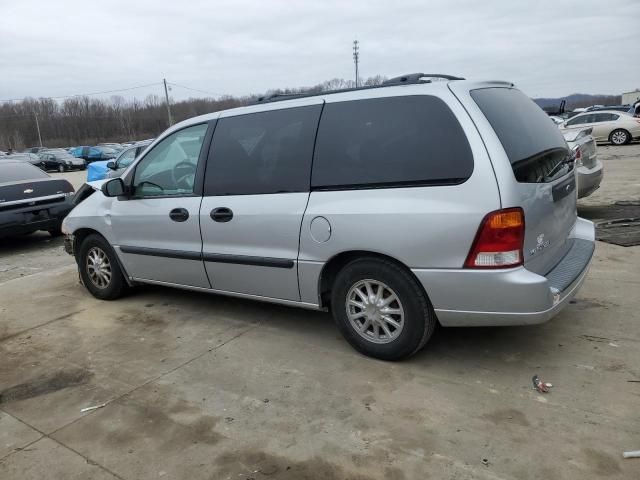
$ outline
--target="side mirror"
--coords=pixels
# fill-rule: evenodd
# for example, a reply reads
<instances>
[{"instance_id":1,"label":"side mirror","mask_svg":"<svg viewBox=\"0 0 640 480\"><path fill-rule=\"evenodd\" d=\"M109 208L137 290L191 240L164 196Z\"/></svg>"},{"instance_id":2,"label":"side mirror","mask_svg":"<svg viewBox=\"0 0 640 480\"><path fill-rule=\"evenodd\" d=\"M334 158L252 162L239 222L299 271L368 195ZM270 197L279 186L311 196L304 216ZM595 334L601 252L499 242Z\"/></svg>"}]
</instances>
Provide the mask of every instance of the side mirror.
<instances>
[{"instance_id":1,"label":"side mirror","mask_svg":"<svg viewBox=\"0 0 640 480\"><path fill-rule=\"evenodd\" d=\"M116 165L114 161L109 161L106 165L106 167L112 170L114 170L116 169Z\"/></svg>"},{"instance_id":2,"label":"side mirror","mask_svg":"<svg viewBox=\"0 0 640 480\"><path fill-rule=\"evenodd\" d=\"M103 184L101 188L102 193L107 197L114 197L121 196L125 194L125 187L124 183L121 178L115 178L108 181Z\"/></svg>"}]
</instances>

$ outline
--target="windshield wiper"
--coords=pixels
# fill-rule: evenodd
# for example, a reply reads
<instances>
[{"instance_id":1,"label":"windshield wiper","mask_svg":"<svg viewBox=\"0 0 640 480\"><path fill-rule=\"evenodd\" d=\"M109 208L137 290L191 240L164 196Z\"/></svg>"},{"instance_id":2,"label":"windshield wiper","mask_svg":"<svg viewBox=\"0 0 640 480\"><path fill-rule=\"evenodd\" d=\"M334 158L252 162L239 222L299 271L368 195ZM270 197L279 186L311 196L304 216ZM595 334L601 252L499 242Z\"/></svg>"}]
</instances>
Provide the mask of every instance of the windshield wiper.
<instances>
[{"instance_id":1,"label":"windshield wiper","mask_svg":"<svg viewBox=\"0 0 640 480\"><path fill-rule=\"evenodd\" d=\"M562 167L566 165L570 165L574 163L575 158L572 154L555 165L551 171L548 174L539 176L537 180L537 184L543 180L547 181L551 180Z\"/></svg>"}]
</instances>

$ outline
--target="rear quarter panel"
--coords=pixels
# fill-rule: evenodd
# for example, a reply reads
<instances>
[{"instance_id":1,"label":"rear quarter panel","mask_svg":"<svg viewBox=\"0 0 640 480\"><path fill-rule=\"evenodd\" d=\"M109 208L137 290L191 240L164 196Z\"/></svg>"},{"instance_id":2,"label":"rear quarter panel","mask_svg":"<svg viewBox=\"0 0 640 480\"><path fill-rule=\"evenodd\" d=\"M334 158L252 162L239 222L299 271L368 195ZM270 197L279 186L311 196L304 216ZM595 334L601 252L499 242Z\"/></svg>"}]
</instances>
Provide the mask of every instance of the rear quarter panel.
<instances>
[{"instance_id":1,"label":"rear quarter panel","mask_svg":"<svg viewBox=\"0 0 640 480\"><path fill-rule=\"evenodd\" d=\"M448 90L426 92L418 87L407 87L407 95L426 94L437 95L448 104L465 131L474 157L474 169L470 178L460 185L349 190L343 191L315 191L311 193L301 228L299 262L299 274L301 301L318 303L319 279L324 264L338 254L350 251L367 251L386 255L398 260L410 268L459 268L463 265L482 219L488 212L500 208L500 198L492 166L481 138L474 125L462 106ZM330 223L331 233L329 241L317 242L311 234L311 222L318 217L323 217Z\"/></svg>"}]
</instances>

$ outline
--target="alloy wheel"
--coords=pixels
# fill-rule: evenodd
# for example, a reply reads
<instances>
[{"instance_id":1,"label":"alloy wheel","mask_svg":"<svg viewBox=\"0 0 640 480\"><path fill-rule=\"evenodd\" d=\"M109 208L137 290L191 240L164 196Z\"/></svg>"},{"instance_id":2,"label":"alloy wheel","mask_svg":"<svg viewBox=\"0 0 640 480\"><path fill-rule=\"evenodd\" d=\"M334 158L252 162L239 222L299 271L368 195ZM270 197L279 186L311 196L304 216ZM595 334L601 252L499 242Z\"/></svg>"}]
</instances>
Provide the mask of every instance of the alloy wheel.
<instances>
[{"instance_id":1,"label":"alloy wheel","mask_svg":"<svg viewBox=\"0 0 640 480\"><path fill-rule=\"evenodd\" d=\"M350 324L360 336L371 342L378 344L385 344L394 341L403 330L405 322L404 309L397 294L387 285L379 281L371 279L366 279L357 282L349 290L346 297L346 311Z\"/></svg>"},{"instance_id":2,"label":"alloy wheel","mask_svg":"<svg viewBox=\"0 0 640 480\"><path fill-rule=\"evenodd\" d=\"M105 252L100 247L93 247L87 252L86 261L86 271L91 282L97 287L101 289L107 288L111 282L112 270L109 258Z\"/></svg>"},{"instance_id":3,"label":"alloy wheel","mask_svg":"<svg viewBox=\"0 0 640 480\"><path fill-rule=\"evenodd\" d=\"M621 131L616 131L612 134L611 139L612 143L613 143L617 145L622 145L626 143L627 141L627 135L625 132Z\"/></svg>"}]
</instances>

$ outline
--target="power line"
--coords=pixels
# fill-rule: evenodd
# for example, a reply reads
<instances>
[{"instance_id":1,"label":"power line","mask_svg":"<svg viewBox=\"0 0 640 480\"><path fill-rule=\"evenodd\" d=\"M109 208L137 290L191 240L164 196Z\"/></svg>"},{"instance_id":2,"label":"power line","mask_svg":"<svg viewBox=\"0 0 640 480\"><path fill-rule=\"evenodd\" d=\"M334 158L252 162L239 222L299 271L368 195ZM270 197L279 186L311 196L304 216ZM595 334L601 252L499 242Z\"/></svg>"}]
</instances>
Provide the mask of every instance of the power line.
<instances>
[{"instance_id":1,"label":"power line","mask_svg":"<svg viewBox=\"0 0 640 480\"><path fill-rule=\"evenodd\" d=\"M128 91L155 86L162 85L162 81L154 83L142 85L120 89L78 94L60 96L42 97L38 97L37 100L48 99L55 100L60 99L80 97L96 95L100 95ZM6 99L0 99L0 102L11 102L22 101L27 97L22 98Z\"/></svg>"},{"instance_id":2,"label":"power line","mask_svg":"<svg viewBox=\"0 0 640 480\"><path fill-rule=\"evenodd\" d=\"M169 85L179 87L184 89L191 90L197 92L202 93L213 96L221 96L224 94L210 92L190 87L171 82L167 82Z\"/></svg>"}]
</instances>

